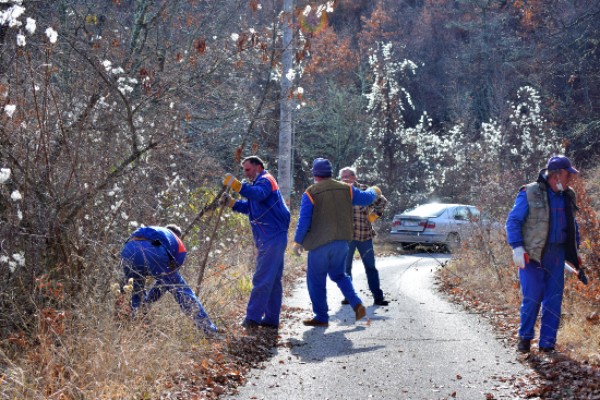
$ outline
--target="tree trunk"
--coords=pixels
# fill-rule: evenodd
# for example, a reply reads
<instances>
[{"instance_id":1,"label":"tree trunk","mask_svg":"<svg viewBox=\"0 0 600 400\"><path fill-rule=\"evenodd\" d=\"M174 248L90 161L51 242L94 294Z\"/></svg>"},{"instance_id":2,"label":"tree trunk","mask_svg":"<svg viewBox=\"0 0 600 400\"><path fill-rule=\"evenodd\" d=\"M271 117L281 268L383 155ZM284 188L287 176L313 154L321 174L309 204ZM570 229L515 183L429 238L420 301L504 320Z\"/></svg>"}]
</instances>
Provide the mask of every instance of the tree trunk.
<instances>
[{"instance_id":1,"label":"tree trunk","mask_svg":"<svg viewBox=\"0 0 600 400\"><path fill-rule=\"evenodd\" d=\"M293 100L291 91L292 85L290 77L294 76L290 72L293 67L293 50L292 46L293 20L293 0L284 0L284 7L282 20L283 26L283 41L282 70L280 100L279 152L278 165L278 179L280 190L285 201L289 204L292 184L291 180L292 122L292 110Z\"/></svg>"}]
</instances>

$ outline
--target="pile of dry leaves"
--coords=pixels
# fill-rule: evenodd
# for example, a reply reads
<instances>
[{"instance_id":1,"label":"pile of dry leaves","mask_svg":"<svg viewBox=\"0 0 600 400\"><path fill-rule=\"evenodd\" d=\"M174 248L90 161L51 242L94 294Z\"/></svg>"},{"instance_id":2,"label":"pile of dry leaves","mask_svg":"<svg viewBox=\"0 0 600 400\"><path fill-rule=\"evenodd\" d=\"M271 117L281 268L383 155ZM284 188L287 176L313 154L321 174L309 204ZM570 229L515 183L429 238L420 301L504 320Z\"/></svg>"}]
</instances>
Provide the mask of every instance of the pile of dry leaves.
<instances>
[{"instance_id":1,"label":"pile of dry leaves","mask_svg":"<svg viewBox=\"0 0 600 400\"><path fill-rule=\"evenodd\" d=\"M170 377L165 390L160 398L165 399L192 400L207 399L216 399L225 394L233 393L237 387L244 383L251 368L261 368L261 363L273 356L273 350L277 343L277 334L275 330L261 328L261 335L248 335L241 331L236 332L233 336L214 341L212 354L208 357L194 361L188 366L182 366L179 373Z\"/></svg>"}]
</instances>

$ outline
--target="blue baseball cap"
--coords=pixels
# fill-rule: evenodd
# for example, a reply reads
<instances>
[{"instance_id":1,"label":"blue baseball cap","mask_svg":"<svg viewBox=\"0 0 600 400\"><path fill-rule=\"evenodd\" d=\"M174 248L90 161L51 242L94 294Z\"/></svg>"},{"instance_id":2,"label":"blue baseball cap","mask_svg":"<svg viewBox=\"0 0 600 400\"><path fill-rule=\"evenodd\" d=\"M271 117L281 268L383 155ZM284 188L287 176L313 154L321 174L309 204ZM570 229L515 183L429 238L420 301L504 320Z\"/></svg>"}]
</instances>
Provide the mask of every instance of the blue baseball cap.
<instances>
[{"instance_id":1,"label":"blue baseball cap","mask_svg":"<svg viewBox=\"0 0 600 400\"><path fill-rule=\"evenodd\" d=\"M549 159L546 170L556 170L563 169L573 174L577 174L580 172L573 167L570 161L566 156L562 155L557 155L559 156L554 156Z\"/></svg>"}]
</instances>

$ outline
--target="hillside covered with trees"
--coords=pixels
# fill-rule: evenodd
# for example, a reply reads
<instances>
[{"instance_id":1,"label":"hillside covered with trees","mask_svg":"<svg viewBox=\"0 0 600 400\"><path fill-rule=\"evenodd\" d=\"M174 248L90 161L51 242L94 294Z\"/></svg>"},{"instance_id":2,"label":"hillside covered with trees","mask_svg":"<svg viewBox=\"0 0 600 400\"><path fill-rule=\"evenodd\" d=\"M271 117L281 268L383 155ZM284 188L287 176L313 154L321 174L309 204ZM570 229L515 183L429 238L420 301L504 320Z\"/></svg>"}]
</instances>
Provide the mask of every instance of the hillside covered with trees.
<instances>
[{"instance_id":1,"label":"hillside covered with trees","mask_svg":"<svg viewBox=\"0 0 600 400\"><path fill-rule=\"evenodd\" d=\"M139 225L175 223L190 229L191 264L207 263L214 288L201 288L208 308L224 316L237 311L211 297L216 290L243 290L249 282L219 275L226 264L245 265L239 255L252 246L244 220L232 218L221 224L209 215L192 225L200 210L215 199L225 172L240 174L239 158L252 154L261 156L276 177L278 168L280 103L283 97L293 102L292 185L290 208L297 212L300 194L311 183L310 166L314 157L330 157L336 169L354 164L364 182L382 186L392 213L431 199L478 204L492 217L503 219L512 203L516 188L535 177L551 153L566 153L583 172L598 165L600 122L600 0L373 0L295 1L292 22L293 69L282 71L282 31L289 18L282 14L283 1L235 0L6 0L0 4L0 338L13 338L9 353L48 326L80 323L74 316L98 306L100 315L113 312L109 289L118 276L118 255L124 239ZM282 75L292 81L291 91L281 92ZM218 225L217 241L209 233Z\"/></svg>"}]
</instances>

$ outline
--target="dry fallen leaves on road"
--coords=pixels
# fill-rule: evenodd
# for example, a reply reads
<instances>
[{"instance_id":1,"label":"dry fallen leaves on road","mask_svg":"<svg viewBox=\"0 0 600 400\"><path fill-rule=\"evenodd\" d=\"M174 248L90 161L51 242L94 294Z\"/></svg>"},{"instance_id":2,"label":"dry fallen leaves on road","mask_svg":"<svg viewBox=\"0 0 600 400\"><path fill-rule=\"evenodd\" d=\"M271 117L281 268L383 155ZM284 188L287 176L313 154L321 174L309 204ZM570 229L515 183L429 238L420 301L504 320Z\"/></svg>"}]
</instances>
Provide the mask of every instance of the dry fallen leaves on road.
<instances>
[{"instance_id":1,"label":"dry fallen leaves on road","mask_svg":"<svg viewBox=\"0 0 600 400\"><path fill-rule=\"evenodd\" d=\"M515 393L519 398L532 399L561 399L594 400L600 399L600 367L577 361L560 352L560 347L557 352L549 354L539 353L536 349L526 355L516 355L517 359L530 367L534 372L526 376L497 377L495 378L513 386ZM475 312L488 319L493 327L510 346L516 350L518 315L517 311L504 310L483 301L472 292L446 281L439 281L439 288L454 302L462 305L467 309ZM493 399L493 394L486 394L486 399Z\"/></svg>"}]
</instances>

